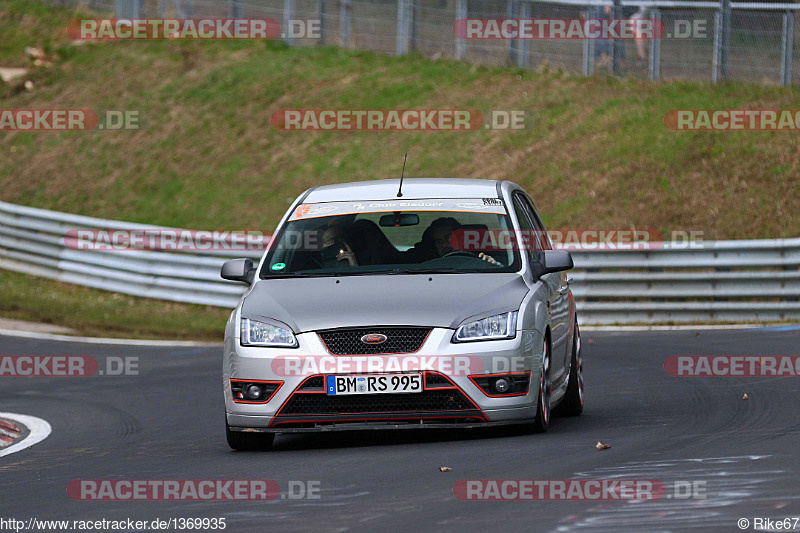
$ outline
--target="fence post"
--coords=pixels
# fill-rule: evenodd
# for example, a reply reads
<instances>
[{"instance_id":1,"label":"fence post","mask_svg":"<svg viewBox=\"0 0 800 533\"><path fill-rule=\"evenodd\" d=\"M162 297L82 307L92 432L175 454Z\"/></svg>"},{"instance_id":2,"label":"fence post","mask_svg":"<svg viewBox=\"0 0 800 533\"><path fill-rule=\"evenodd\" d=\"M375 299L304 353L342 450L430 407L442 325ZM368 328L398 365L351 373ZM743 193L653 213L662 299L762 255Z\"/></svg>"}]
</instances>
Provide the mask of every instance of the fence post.
<instances>
[{"instance_id":1,"label":"fence post","mask_svg":"<svg viewBox=\"0 0 800 533\"><path fill-rule=\"evenodd\" d=\"M241 0L229 0L228 4L229 10L229 18L242 18L243 14Z\"/></svg>"},{"instance_id":2,"label":"fence post","mask_svg":"<svg viewBox=\"0 0 800 533\"><path fill-rule=\"evenodd\" d=\"M794 15L791 10L787 9L783 16L782 47L781 79L784 86L792 86L792 63L793 41L793 23Z\"/></svg>"},{"instance_id":3,"label":"fence post","mask_svg":"<svg viewBox=\"0 0 800 533\"><path fill-rule=\"evenodd\" d=\"M464 58L466 50L466 41L456 36L455 39L455 58L460 61ZM456 0L456 21L467 18L467 0Z\"/></svg>"},{"instance_id":4,"label":"fence post","mask_svg":"<svg viewBox=\"0 0 800 533\"><path fill-rule=\"evenodd\" d=\"M519 45L520 41L517 39L507 39L508 44L509 64L519 64ZM519 8L519 0L507 0L506 18L516 18Z\"/></svg>"},{"instance_id":5,"label":"fence post","mask_svg":"<svg viewBox=\"0 0 800 533\"><path fill-rule=\"evenodd\" d=\"M419 18L420 6L418 0L411 0L411 4L410 8L411 12L411 25L410 48L412 51L416 51L418 47L419 31Z\"/></svg>"},{"instance_id":6,"label":"fence post","mask_svg":"<svg viewBox=\"0 0 800 533\"><path fill-rule=\"evenodd\" d=\"M583 75L592 75L594 71L594 56L595 44L593 39L588 38L583 40L583 66L582 71Z\"/></svg>"},{"instance_id":7,"label":"fence post","mask_svg":"<svg viewBox=\"0 0 800 533\"><path fill-rule=\"evenodd\" d=\"M139 0L116 0L115 6L116 18L119 19L137 19L141 18L141 6Z\"/></svg>"},{"instance_id":8,"label":"fence post","mask_svg":"<svg viewBox=\"0 0 800 533\"><path fill-rule=\"evenodd\" d=\"M659 38L653 38L650 43L649 64L649 76L651 80L655 81L660 78L660 42L663 35L659 35ZM659 34L661 31L661 14L659 8L652 8L651 13L651 19L655 28L656 24L659 28Z\"/></svg>"},{"instance_id":9,"label":"fence post","mask_svg":"<svg viewBox=\"0 0 800 533\"><path fill-rule=\"evenodd\" d=\"M728 80L729 76L729 62L730 48L731 26L731 0L721 0L722 22L720 48L720 73L723 80Z\"/></svg>"},{"instance_id":10,"label":"fence post","mask_svg":"<svg viewBox=\"0 0 800 533\"><path fill-rule=\"evenodd\" d=\"M318 17L320 22L319 31L319 38L318 42L322 45L326 43L326 27L325 23L326 15L326 0L317 0L317 9Z\"/></svg>"},{"instance_id":11,"label":"fence post","mask_svg":"<svg viewBox=\"0 0 800 533\"><path fill-rule=\"evenodd\" d=\"M620 70L620 61L624 52L624 42L617 38L613 39L611 55L612 57L612 71L616 74L618 74ZM619 22L622 18L622 7L621 0L614 0L613 17Z\"/></svg>"},{"instance_id":12,"label":"fence post","mask_svg":"<svg viewBox=\"0 0 800 533\"><path fill-rule=\"evenodd\" d=\"M396 40L396 54L399 56L408 54L408 47L409 27L410 23L409 18L409 5L412 0L398 0L397 5L397 17Z\"/></svg>"},{"instance_id":13,"label":"fence post","mask_svg":"<svg viewBox=\"0 0 800 533\"><path fill-rule=\"evenodd\" d=\"M720 56L722 25L721 14L718 10L714 16L714 31L713 44L712 67L712 83L715 85L718 81L720 66Z\"/></svg>"},{"instance_id":14,"label":"fence post","mask_svg":"<svg viewBox=\"0 0 800 533\"><path fill-rule=\"evenodd\" d=\"M294 39L292 36L294 29L293 24L295 9L295 4L294 0L284 0L283 19L283 28L284 42L289 46L294 46Z\"/></svg>"},{"instance_id":15,"label":"fence post","mask_svg":"<svg viewBox=\"0 0 800 533\"><path fill-rule=\"evenodd\" d=\"M518 59L518 67L527 68L529 64L530 41L528 39L520 38L519 42ZM526 19L530 18L530 3L526 0L522 0L520 7L519 16L520 19Z\"/></svg>"},{"instance_id":16,"label":"fence post","mask_svg":"<svg viewBox=\"0 0 800 533\"><path fill-rule=\"evenodd\" d=\"M351 41L351 11L350 0L340 0L340 29L339 33L340 45L349 49Z\"/></svg>"}]
</instances>

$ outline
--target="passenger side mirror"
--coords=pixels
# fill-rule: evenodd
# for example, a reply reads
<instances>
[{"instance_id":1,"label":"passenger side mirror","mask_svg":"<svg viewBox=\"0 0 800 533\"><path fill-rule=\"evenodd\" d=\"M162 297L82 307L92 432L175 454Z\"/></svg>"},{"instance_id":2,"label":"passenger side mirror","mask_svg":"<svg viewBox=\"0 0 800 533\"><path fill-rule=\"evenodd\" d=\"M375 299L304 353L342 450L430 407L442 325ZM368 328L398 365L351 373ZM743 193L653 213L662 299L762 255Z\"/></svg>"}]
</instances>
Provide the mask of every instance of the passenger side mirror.
<instances>
[{"instance_id":1,"label":"passenger side mirror","mask_svg":"<svg viewBox=\"0 0 800 533\"><path fill-rule=\"evenodd\" d=\"M255 277L255 267L253 261L247 258L235 259L227 261L222 265L221 272L221 277L227 280L244 282L250 284L252 284Z\"/></svg>"},{"instance_id":2,"label":"passenger side mirror","mask_svg":"<svg viewBox=\"0 0 800 533\"><path fill-rule=\"evenodd\" d=\"M540 275L541 275L568 270L574 267L573 261L569 252L557 250L545 250L542 255L542 266Z\"/></svg>"}]
</instances>

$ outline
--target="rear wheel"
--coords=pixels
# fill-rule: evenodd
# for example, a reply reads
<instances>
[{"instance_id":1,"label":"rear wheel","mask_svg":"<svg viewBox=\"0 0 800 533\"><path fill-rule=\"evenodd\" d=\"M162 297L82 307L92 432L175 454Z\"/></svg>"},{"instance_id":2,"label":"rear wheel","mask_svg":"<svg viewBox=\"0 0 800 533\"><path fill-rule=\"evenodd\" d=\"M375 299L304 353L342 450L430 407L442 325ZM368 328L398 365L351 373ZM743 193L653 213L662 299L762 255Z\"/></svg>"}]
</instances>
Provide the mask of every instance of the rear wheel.
<instances>
[{"instance_id":1,"label":"rear wheel","mask_svg":"<svg viewBox=\"0 0 800 533\"><path fill-rule=\"evenodd\" d=\"M244 432L232 431L226 421L226 434L228 445L233 449L239 451L250 451L267 450L272 446L275 435L272 433L250 432Z\"/></svg>"},{"instance_id":2,"label":"rear wheel","mask_svg":"<svg viewBox=\"0 0 800 533\"><path fill-rule=\"evenodd\" d=\"M550 374L550 369L551 351L549 339L545 337L544 342L544 350L542 358L542 364L539 379L539 393L538 397L536 418L534 420L532 428L534 432L541 433L545 432L549 429L550 415L550 395L551 391Z\"/></svg>"},{"instance_id":3,"label":"rear wheel","mask_svg":"<svg viewBox=\"0 0 800 533\"><path fill-rule=\"evenodd\" d=\"M584 384L582 360L580 336L578 327L576 323L575 330L568 385L565 395L562 401L554 410L554 414L562 416L576 416L582 413L584 405Z\"/></svg>"}]
</instances>

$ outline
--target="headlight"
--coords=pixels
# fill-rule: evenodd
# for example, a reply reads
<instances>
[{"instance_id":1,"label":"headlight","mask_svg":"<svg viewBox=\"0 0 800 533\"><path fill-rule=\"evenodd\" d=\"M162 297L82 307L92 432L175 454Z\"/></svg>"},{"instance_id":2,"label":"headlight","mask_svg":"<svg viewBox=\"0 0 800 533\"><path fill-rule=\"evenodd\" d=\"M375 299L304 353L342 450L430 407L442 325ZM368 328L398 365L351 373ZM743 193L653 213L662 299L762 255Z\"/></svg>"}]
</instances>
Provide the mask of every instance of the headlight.
<instances>
[{"instance_id":1,"label":"headlight","mask_svg":"<svg viewBox=\"0 0 800 533\"><path fill-rule=\"evenodd\" d=\"M298 343L292 331L275 325L256 321L251 319L241 318L240 339L241 345L246 346L297 347Z\"/></svg>"},{"instance_id":2,"label":"headlight","mask_svg":"<svg viewBox=\"0 0 800 533\"><path fill-rule=\"evenodd\" d=\"M463 324L456 330L454 337L454 341L458 342L507 339L514 338L516 334L517 311L515 311L492 316Z\"/></svg>"}]
</instances>

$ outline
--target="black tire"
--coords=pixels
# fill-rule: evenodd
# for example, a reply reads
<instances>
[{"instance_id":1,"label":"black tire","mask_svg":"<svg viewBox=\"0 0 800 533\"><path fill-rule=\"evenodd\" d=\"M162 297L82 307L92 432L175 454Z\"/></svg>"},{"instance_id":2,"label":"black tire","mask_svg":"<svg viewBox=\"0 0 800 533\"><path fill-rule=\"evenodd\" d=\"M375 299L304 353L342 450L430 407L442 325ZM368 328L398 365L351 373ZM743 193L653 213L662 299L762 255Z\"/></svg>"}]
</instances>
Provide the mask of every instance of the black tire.
<instances>
[{"instance_id":1,"label":"black tire","mask_svg":"<svg viewBox=\"0 0 800 533\"><path fill-rule=\"evenodd\" d=\"M583 363L579 330L576 323L575 330L572 354L570 366L568 386L564 397L559 405L552 411L559 416L578 416L583 412L584 404L584 394Z\"/></svg>"},{"instance_id":2,"label":"black tire","mask_svg":"<svg viewBox=\"0 0 800 533\"><path fill-rule=\"evenodd\" d=\"M537 412L532 427L533 432L538 433L543 433L548 430L550 421L550 397L551 391L550 372L551 348L549 338L545 338L544 341L545 350L543 356L543 360L539 377L539 391L537 405Z\"/></svg>"},{"instance_id":3,"label":"black tire","mask_svg":"<svg viewBox=\"0 0 800 533\"><path fill-rule=\"evenodd\" d=\"M274 433L244 432L232 431L226 421L226 435L228 445L233 449L239 451L257 451L270 449L273 443L275 437Z\"/></svg>"}]
</instances>

